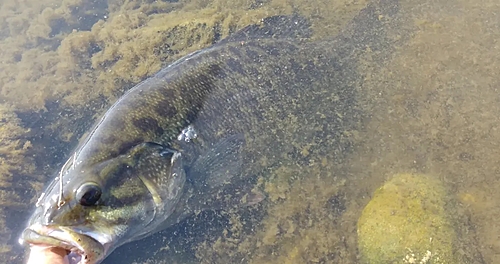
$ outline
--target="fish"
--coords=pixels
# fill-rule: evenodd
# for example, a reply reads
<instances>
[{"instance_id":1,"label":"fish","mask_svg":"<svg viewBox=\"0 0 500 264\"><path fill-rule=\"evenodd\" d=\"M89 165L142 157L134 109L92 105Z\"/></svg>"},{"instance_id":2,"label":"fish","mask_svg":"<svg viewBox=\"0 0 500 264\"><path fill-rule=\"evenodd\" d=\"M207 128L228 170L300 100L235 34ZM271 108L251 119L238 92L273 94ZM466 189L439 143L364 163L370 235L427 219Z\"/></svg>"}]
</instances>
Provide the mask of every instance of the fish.
<instances>
[{"instance_id":1,"label":"fish","mask_svg":"<svg viewBox=\"0 0 500 264\"><path fill-rule=\"evenodd\" d=\"M311 159L300 150L300 146L315 145L314 154L319 156L334 152L340 163L352 145L345 131L358 129L363 116L357 105L356 95L363 78L357 70L357 60L369 47L373 54L381 58L391 50L384 28L397 26L397 19L385 21L379 17L395 17L399 8L398 1L383 0L368 5L338 36L323 40L311 41L311 24L298 15L276 16L263 19L261 23L248 26L213 45L185 56L130 89L109 108L85 137L41 195L19 240L21 244L34 247L55 247L67 250L71 263L99 264L117 248L126 243L144 238L174 225L193 214L206 210L221 210L255 205L265 200L266 194L257 188L256 181L284 158L305 164Z\"/></svg>"}]
</instances>

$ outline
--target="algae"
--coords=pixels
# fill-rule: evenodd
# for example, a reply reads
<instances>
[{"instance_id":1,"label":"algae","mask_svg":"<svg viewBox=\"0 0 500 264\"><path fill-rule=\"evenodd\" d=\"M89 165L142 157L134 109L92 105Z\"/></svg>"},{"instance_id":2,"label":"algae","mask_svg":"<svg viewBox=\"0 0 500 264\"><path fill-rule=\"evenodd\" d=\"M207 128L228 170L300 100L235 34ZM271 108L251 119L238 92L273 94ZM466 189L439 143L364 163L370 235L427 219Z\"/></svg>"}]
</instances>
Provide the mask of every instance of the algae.
<instances>
[{"instance_id":1,"label":"algae","mask_svg":"<svg viewBox=\"0 0 500 264\"><path fill-rule=\"evenodd\" d=\"M60 100L69 106L80 106L101 96L113 100L134 84L156 72L168 63L192 51L208 46L238 29L271 15L286 14L296 11L321 17L328 27L321 27L325 32L338 30L338 25L346 22L361 7L363 3L352 3L356 8L335 10L336 17L324 11L326 6L341 6L343 3L326 2L316 6L298 1L285 5L278 0L262 3L254 7L246 1L211 1L188 1L180 3L157 1L98 1L66 0L61 3L56 1L44 1L33 6L28 5L29 0L17 7L9 2L2 4L0 12L0 28L6 28L3 33L5 37L0 45L3 60L0 64L0 100L16 102L14 106L36 110L44 109L45 100ZM26 88L34 93L25 93Z\"/></svg>"},{"instance_id":2,"label":"algae","mask_svg":"<svg viewBox=\"0 0 500 264\"><path fill-rule=\"evenodd\" d=\"M498 74L499 4L492 0L467 1L463 0L443 1L401 1L410 22L405 26L418 29L409 42L396 50L389 62L376 66L367 55L367 65L359 65L359 72L364 73L363 92L363 110L372 114L363 131L352 131L358 140L355 153L343 168L347 174L337 178L333 171L338 171L327 157L311 157L315 162L313 166L288 165L270 173L275 175L274 180L264 185L270 196L270 204L256 209L260 216L245 220L244 213L233 213L231 232L224 236L216 232L207 235L205 241L193 246L200 262L227 263L229 259L235 262L274 263L355 263L357 243L355 223L370 194L386 180L384 176L403 171L438 175L445 186L459 194L465 207L461 214L471 218L470 223L459 226L455 243L475 245L473 234L477 233L480 254L470 253L480 263L500 263L498 237L500 231L498 201L500 197L498 176L499 134ZM9 118L0 127L2 134L0 143L5 155L0 170L3 197L10 197L1 207L1 261L20 264L19 254L13 248L19 228L11 223L22 220L12 217L12 213L33 204L45 183L97 114L135 83L154 73L161 67L189 52L202 48L247 25L269 16L297 12L312 19L316 39L335 35L368 1L283 1L279 0L257 1L145 1L121 0L99 1L11 0L0 2L0 101L9 103L2 106L1 115ZM159 263L161 258L168 259L173 250L165 250L152 257L147 263ZM32 122L29 113L33 111L40 117L40 122ZM45 133L50 140L28 140ZM40 156L48 149L50 157L44 162ZM302 153L307 157L311 149L304 148ZM321 175L306 181L306 175ZM394 31L394 39L401 33Z\"/></svg>"},{"instance_id":3,"label":"algae","mask_svg":"<svg viewBox=\"0 0 500 264\"><path fill-rule=\"evenodd\" d=\"M456 234L453 228L451 212L448 208L450 201L449 194L437 179L424 175L400 174L395 176L376 191L370 201L364 209L358 222L358 240L362 263L462 263L454 253L453 243L456 239Z\"/></svg>"},{"instance_id":4,"label":"algae","mask_svg":"<svg viewBox=\"0 0 500 264\"><path fill-rule=\"evenodd\" d=\"M285 165L278 168L271 174L270 180L264 183L264 188L269 195L270 201L265 208L266 216L259 222L258 229L251 231L246 230L239 225L233 223L230 227L231 232L227 235L218 237L211 243L203 243L198 245L197 256L201 263L217 263L243 261L249 263L352 263L356 261L356 247L354 240L344 239L354 227L350 214L344 214L350 205L345 199L343 189L346 183L342 176L332 173L338 169L330 162L318 162L315 166L303 167L296 165ZM249 221L254 222L258 219L244 218L243 224Z\"/></svg>"},{"instance_id":5,"label":"algae","mask_svg":"<svg viewBox=\"0 0 500 264\"><path fill-rule=\"evenodd\" d=\"M21 197L24 189L17 185L15 176L20 174L27 175L33 173L34 169L31 163L29 162L30 158L26 157L31 145L30 141L23 137L27 131L21 127L19 119L14 112L9 111L9 107L5 105L0 105L0 227L0 261L7 263L11 259L7 257L5 253L11 252L13 247L10 243L12 233L11 226L12 228L11 218L9 218L9 210L22 210L28 208Z\"/></svg>"},{"instance_id":6,"label":"algae","mask_svg":"<svg viewBox=\"0 0 500 264\"><path fill-rule=\"evenodd\" d=\"M396 50L393 59L383 67L376 69L360 65L363 72L367 72L363 86L366 109L373 115L364 132L359 133L362 147L359 156L353 158L353 169L358 172L360 179L358 187L373 190L373 186L381 186L387 176L403 171L421 174L435 175L461 202L455 210L465 219L455 242L474 245L476 252L469 252L468 263L496 263L500 260L494 251L500 249L495 242L499 226L493 219L498 213L498 169L497 160L499 148L497 89L499 82L495 72L499 69L497 48L499 35L498 20L493 22L500 7L495 1L436 1L431 4L409 2L402 5L414 7L409 19L418 30L406 44Z\"/></svg>"},{"instance_id":7,"label":"algae","mask_svg":"<svg viewBox=\"0 0 500 264\"><path fill-rule=\"evenodd\" d=\"M312 18L318 38L333 35L365 5L366 1L346 2L327 1L319 3L273 1L119 1L89 1L75 0L53 1L1 1L0 6L0 102L9 102L9 111L17 111L23 119L19 124L21 130L18 136L32 139L32 148L20 154L21 158L10 160L9 175L1 178L15 177L17 181L25 183L11 194L22 195L22 202L26 205L32 204L41 191L42 186L51 176L68 151L73 147L94 118L127 89L172 61L190 52L212 44L248 24L255 23L268 16L298 12ZM6 228L5 243L14 244L15 236ZM24 173L10 168L25 166L31 169ZM4 256L9 260L16 252L12 250ZM7 138L4 142L17 143L17 139ZM5 210L15 210L6 205ZM21 227L16 225L17 233Z\"/></svg>"}]
</instances>

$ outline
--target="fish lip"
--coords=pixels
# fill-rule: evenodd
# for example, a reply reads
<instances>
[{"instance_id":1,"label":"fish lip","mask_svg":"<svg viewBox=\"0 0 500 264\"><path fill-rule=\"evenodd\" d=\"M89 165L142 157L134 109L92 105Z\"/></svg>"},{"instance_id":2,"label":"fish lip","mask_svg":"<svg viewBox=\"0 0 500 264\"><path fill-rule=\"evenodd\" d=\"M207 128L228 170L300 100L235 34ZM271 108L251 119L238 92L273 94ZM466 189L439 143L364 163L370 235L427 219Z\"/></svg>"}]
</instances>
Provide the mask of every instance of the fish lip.
<instances>
[{"instance_id":1,"label":"fish lip","mask_svg":"<svg viewBox=\"0 0 500 264\"><path fill-rule=\"evenodd\" d=\"M73 244L66 241L51 237L53 240L59 242L55 244L42 242L30 241L24 241L31 246L38 246L50 248L53 247L61 248L67 251L69 251L67 255L67 259L69 264L79 264L81 263L80 259L84 259L85 253L85 252L79 249L78 246L74 245ZM39 236L43 236L32 230L26 230L26 231L35 233ZM73 258L74 257L70 257L71 254L76 254L77 256Z\"/></svg>"},{"instance_id":2,"label":"fish lip","mask_svg":"<svg viewBox=\"0 0 500 264\"><path fill-rule=\"evenodd\" d=\"M59 238L60 237L50 235L51 232L56 231L61 231L56 229L50 229L53 231L42 232L29 228L24 231L24 233L29 232L39 237L43 237L52 241L48 242L37 241L36 239L26 239L22 241L30 245L42 246L47 247L56 247L71 251L72 252L76 252L83 255L85 250L80 249L79 245L71 241L64 240Z\"/></svg>"},{"instance_id":3,"label":"fish lip","mask_svg":"<svg viewBox=\"0 0 500 264\"><path fill-rule=\"evenodd\" d=\"M80 260L73 260L69 259L70 264L78 264L80 263L91 264L95 262L91 262L85 261L87 253L86 249L77 241L68 237L69 233L60 227L35 224L25 229L19 243L37 246L48 247L55 247L64 249L70 252L68 257L72 254L77 254ZM77 234L91 241L95 245L99 245L102 249L103 255L105 255L108 248L93 237L82 233Z\"/></svg>"}]
</instances>

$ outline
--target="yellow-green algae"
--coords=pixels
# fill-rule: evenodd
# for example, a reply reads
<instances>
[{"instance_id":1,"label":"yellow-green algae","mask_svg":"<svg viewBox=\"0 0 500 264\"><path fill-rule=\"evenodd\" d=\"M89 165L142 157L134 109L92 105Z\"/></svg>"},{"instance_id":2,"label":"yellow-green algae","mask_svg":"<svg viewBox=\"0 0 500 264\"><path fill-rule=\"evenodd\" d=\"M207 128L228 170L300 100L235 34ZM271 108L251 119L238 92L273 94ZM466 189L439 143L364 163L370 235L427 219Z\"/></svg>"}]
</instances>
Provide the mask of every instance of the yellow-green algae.
<instances>
[{"instance_id":1,"label":"yellow-green algae","mask_svg":"<svg viewBox=\"0 0 500 264\"><path fill-rule=\"evenodd\" d=\"M156 72L164 65L192 51L208 46L214 42L217 35L223 38L233 31L272 15L288 14L297 11L309 17L314 16L318 31L328 35L338 32L339 26L346 23L368 1L324 1L315 3L299 0L289 1L277 0L259 2L218 0L210 1L197 0L183 1L133 1L111 0L85 1L81 0L45 1L30 0L16 1L0 2L0 49L2 53L0 57L0 98L14 103L13 107L21 107L25 109L45 109L45 100L58 100L67 105L80 106L100 96L113 100L133 84ZM349 2L348 8L344 7Z\"/></svg>"},{"instance_id":2,"label":"yellow-green algae","mask_svg":"<svg viewBox=\"0 0 500 264\"><path fill-rule=\"evenodd\" d=\"M229 230L231 235L220 236L214 243L204 243L198 246L197 255L201 263L234 263L243 259L248 263L283 263L287 264L314 263L354 263L356 259L356 248L355 241L351 239L345 239L348 233L355 228L353 221L348 221L353 215L338 208L344 206L345 199L343 191L347 182L333 173L337 169L332 161L325 158L323 161L317 161L308 166L301 166L289 164L278 168L272 173L271 178L268 182L263 183L263 187L269 195L266 210L267 215L259 225L259 229L250 236L244 234L242 227L248 220L233 216L232 225Z\"/></svg>"},{"instance_id":3,"label":"yellow-green algae","mask_svg":"<svg viewBox=\"0 0 500 264\"><path fill-rule=\"evenodd\" d=\"M378 264L387 263L456 263L453 254L453 243L456 235L447 210L449 195L439 180L425 175L409 174L398 174L375 192L370 202L366 205L358 222L358 240L362 263Z\"/></svg>"},{"instance_id":4,"label":"yellow-green algae","mask_svg":"<svg viewBox=\"0 0 500 264\"><path fill-rule=\"evenodd\" d=\"M0 262L7 263L8 259L4 257L6 253L12 251L12 245L7 244L11 236L11 231L7 226L6 222L9 221L7 208L11 209L15 208L18 210L26 209L26 206L14 187L15 183L13 178L15 174L28 174L33 173L33 168L30 162L24 162L28 160L25 156L27 151L31 146L31 142L22 137L27 131L20 126L20 121L14 112L8 111L9 107L4 105L0 104L0 228Z\"/></svg>"},{"instance_id":5,"label":"yellow-green algae","mask_svg":"<svg viewBox=\"0 0 500 264\"><path fill-rule=\"evenodd\" d=\"M369 190L370 194L385 181L385 176L404 171L439 176L444 185L462 197L464 204L457 205L465 217L463 233L458 240L476 240L476 248L480 254L470 255L480 263L500 263L498 236L500 229L499 215L500 187L499 175L500 167L498 160L500 156L500 107L498 95L500 63L498 19L499 1L483 0L474 1L462 0L452 1L439 0L435 1L404 1L403 6L420 5L407 16L418 29L408 43L396 49L393 59L382 68L364 68L359 70L366 73L361 96L367 98L363 108L372 114L365 131L360 132L360 150L352 159L353 167L359 176L358 188Z\"/></svg>"},{"instance_id":6,"label":"yellow-green algae","mask_svg":"<svg viewBox=\"0 0 500 264\"><path fill-rule=\"evenodd\" d=\"M500 262L498 243L500 184L497 177L500 135L497 95L499 64L497 18L500 8L497 0L453 1L420 1L421 9L408 14L420 30L408 45L396 52L394 59L383 69L359 69L366 74L363 89L368 99L363 109L373 113L373 118L361 135L358 152L353 158L352 184L343 187L351 203L336 225L321 205L326 198L305 201L294 197L303 197L315 192L328 192L330 176L291 182L284 186L278 180L270 185L271 197L280 197L264 210L270 213L254 234L238 240L222 237L215 244L208 240L197 249L202 262L228 263L227 254L237 254L244 257L229 259L239 262L255 257L255 264L267 257L270 264L289 259L299 263L315 263L319 254L331 254L327 258L335 263L356 263L352 255L355 250L354 223L365 195L384 180L381 175L398 171L413 170L445 175L448 184L466 194L471 187L475 198L484 197L472 209L471 227L480 233L481 250L487 264ZM62 122L40 125L34 133L46 132L44 125L50 126L51 136L59 138L73 138L81 136L66 136L74 132L75 116L95 98L101 95L111 101L134 82L156 71L164 61L168 62L190 51L209 45L213 33L207 32L213 25L222 25L221 32L227 34L230 28L240 28L263 17L297 11L313 19L315 29L323 36L332 36L368 1L305 1L301 0L243 1L153 1L116 0L102 1L58 0L0 0L0 100L9 102L6 113L13 117L13 110L44 109L46 101L57 100L72 114L59 117ZM15 153L3 169L2 182L8 183L16 168L26 166L32 170L31 154L28 149ZM14 130L6 129L2 143L9 151L24 146L23 136L29 131L18 122ZM85 3L108 3L95 24L83 27L74 12L85 15L95 9L86 7ZM287 233L278 233L272 240L273 230L284 225L292 220L293 239ZM281 169L278 173L283 180L303 171L299 168L292 168L293 174ZM43 175L45 180L32 180L33 188L39 191L50 175ZM17 194L7 196L1 211L9 209ZM2 238L14 236L1 222ZM1 262L9 263L15 252L11 251L9 255L1 254ZM414 5L416 1L403 1L403 6ZM210 19L214 13L219 20L218 24ZM175 48L165 49L164 42ZM33 143L34 149L45 147ZM149 263L160 263L156 257ZM6 252L11 246L2 244ZM297 218L295 214L311 215ZM336 251L340 257L333 259ZM339 192L333 186L332 193Z\"/></svg>"},{"instance_id":7,"label":"yellow-green algae","mask_svg":"<svg viewBox=\"0 0 500 264\"><path fill-rule=\"evenodd\" d=\"M53 139L74 144L83 132L82 121L89 123L89 115L96 114L93 118L133 84L154 73L168 63L192 51L208 46L216 40L216 35L221 38L249 24L255 23L266 17L297 12L312 19L317 38L329 37L338 32L368 1L328 1L312 2L300 0L286 1L280 0L262 1L192 0L180 1L102 0L94 1L72 0L8 0L0 2L0 101L10 103L5 109L12 116L14 111L26 112L38 111L42 117L34 126L28 118L26 128L19 122L14 122L16 129L6 125L2 141L10 155L2 167L1 181L7 183L23 174L32 177L26 185L32 186L33 192L40 194L42 187L56 168L47 168L56 164L42 164L34 170L33 154L43 155L46 148L51 146L41 142L33 142L32 148L21 139L30 136L44 134ZM37 197L25 197L24 191L18 191L7 186L5 192L11 193L2 206L2 211L19 210L14 204L23 203L28 210ZM5 244L8 238L19 235L11 233L2 222L0 226L4 229L2 245L10 249L10 245ZM14 250L0 256L7 262L20 257ZM30 168L28 172L21 174L19 168ZM58 160L63 160L64 153L61 149ZM57 106L48 108L47 104L55 102Z\"/></svg>"}]
</instances>

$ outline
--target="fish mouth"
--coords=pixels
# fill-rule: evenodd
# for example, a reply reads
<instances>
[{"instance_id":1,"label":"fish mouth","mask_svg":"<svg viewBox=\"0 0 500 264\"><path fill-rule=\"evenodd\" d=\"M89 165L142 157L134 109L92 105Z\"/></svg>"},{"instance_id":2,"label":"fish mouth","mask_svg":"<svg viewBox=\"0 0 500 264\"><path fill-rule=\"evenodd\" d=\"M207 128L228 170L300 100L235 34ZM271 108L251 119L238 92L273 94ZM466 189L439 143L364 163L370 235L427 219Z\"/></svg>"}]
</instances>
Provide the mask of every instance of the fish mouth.
<instances>
[{"instance_id":1,"label":"fish mouth","mask_svg":"<svg viewBox=\"0 0 500 264\"><path fill-rule=\"evenodd\" d=\"M27 244L31 246L61 248L67 251L66 257L70 264L95 264L100 262L104 257L108 248L97 239L89 235L75 231L68 227L52 226L46 226L37 224L25 229L19 242L22 244Z\"/></svg>"}]
</instances>

